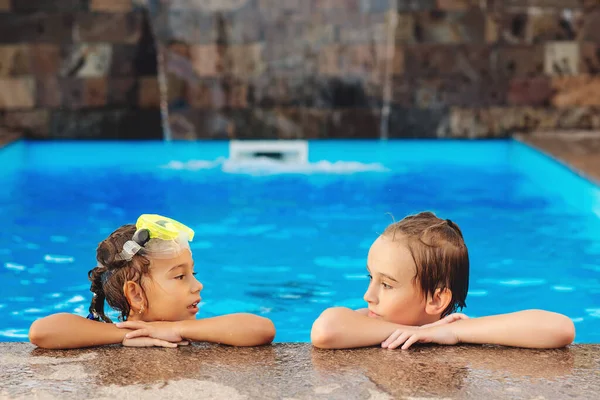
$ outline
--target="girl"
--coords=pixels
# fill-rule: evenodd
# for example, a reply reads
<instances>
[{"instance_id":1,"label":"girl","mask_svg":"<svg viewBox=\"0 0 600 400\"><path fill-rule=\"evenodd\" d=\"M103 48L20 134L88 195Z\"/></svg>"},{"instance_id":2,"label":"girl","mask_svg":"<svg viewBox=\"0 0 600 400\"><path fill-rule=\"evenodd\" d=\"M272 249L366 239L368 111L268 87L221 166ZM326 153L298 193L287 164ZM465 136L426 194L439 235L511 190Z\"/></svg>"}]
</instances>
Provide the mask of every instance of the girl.
<instances>
[{"instance_id":1,"label":"girl","mask_svg":"<svg viewBox=\"0 0 600 400\"><path fill-rule=\"evenodd\" d=\"M126 346L142 347L149 346L174 347L187 344L191 341L203 341L238 346L253 346L271 343L275 335L274 325L269 319L250 314L234 314L196 320L203 286L195 277L194 264L189 244L194 234L193 230L178 222L162 216L145 214L139 217L136 225L123 225L98 245L97 252L97 266L88 273L93 294L87 318L69 314L55 314L36 321L30 326L29 337L31 342L40 347L54 349L78 348L121 343ZM113 324L104 311L105 301L115 310L121 313L120 317L124 322Z\"/></svg>"}]
</instances>

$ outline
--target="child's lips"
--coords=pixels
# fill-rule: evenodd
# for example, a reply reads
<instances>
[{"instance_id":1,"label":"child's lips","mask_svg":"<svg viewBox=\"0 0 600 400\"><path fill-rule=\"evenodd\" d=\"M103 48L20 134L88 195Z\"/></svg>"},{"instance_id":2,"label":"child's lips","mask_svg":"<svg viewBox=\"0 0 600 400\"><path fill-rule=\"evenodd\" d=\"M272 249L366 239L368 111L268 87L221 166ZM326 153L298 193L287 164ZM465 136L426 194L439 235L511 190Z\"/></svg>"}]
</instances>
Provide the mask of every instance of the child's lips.
<instances>
[{"instance_id":1,"label":"child's lips","mask_svg":"<svg viewBox=\"0 0 600 400\"><path fill-rule=\"evenodd\" d=\"M373 318L380 318L380 315L379 315L375 313L370 310L368 312L368 317Z\"/></svg>"},{"instance_id":2,"label":"child's lips","mask_svg":"<svg viewBox=\"0 0 600 400\"><path fill-rule=\"evenodd\" d=\"M198 300L187 307L190 311L197 312L199 310L198 306L201 300L201 298L198 299Z\"/></svg>"}]
</instances>

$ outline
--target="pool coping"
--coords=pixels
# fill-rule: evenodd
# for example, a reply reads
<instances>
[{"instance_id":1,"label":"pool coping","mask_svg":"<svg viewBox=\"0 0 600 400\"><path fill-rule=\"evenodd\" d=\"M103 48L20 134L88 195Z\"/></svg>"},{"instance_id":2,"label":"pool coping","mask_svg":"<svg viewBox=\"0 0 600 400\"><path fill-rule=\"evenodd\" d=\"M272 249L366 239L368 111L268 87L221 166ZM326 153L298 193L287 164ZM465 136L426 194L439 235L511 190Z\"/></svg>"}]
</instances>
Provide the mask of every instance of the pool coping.
<instances>
[{"instance_id":1,"label":"pool coping","mask_svg":"<svg viewBox=\"0 0 600 400\"><path fill-rule=\"evenodd\" d=\"M600 345L572 345L565 349L535 350L487 346L425 346L407 351L372 348L349 350L324 350L313 348L309 343L282 343L253 348L235 348L217 345L197 344L176 349L151 348L147 349L112 346L75 350L42 350L28 343L0 343L0 398L22 399L129 398L155 399L164 398L181 399L185 398L270 399L414 399L418 398L487 399L555 399L570 398L593 399L600 390Z\"/></svg>"}]
</instances>

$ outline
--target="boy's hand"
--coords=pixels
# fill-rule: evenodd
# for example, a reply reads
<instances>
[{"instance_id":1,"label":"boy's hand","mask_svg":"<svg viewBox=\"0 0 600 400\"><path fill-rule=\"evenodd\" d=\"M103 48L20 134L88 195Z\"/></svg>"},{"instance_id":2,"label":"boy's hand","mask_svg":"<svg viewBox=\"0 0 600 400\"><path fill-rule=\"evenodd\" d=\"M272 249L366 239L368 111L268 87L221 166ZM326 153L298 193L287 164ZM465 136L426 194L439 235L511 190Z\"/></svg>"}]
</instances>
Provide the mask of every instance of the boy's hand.
<instances>
[{"instance_id":1,"label":"boy's hand","mask_svg":"<svg viewBox=\"0 0 600 400\"><path fill-rule=\"evenodd\" d=\"M187 345L190 343L187 341L182 341L177 343L173 343L168 341L146 337L138 337L130 339L126 338L122 341L122 345L126 347L158 347L175 348L181 346Z\"/></svg>"},{"instance_id":2,"label":"boy's hand","mask_svg":"<svg viewBox=\"0 0 600 400\"><path fill-rule=\"evenodd\" d=\"M433 323L424 325L420 327L420 329L424 329L451 323L461 320L470 318L466 315L461 313L454 313L445 317L440 320Z\"/></svg>"},{"instance_id":3,"label":"boy's hand","mask_svg":"<svg viewBox=\"0 0 600 400\"><path fill-rule=\"evenodd\" d=\"M126 334L124 340L138 338L151 338L169 342L176 344L184 341L179 331L178 327L179 325L175 322L154 322L132 321L127 321L115 324L119 328L133 329L133 331Z\"/></svg>"},{"instance_id":4,"label":"boy's hand","mask_svg":"<svg viewBox=\"0 0 600 400\"><path fill-rule=\"evenodd\" d=\"M451 324L444 324L423 329L422 327L417 329L399 329L393 332L392 335L381 344L382 348L394 349L402 345L401 349L406 350L415 343L434 343L446 345L453 345L458 343L459 339Z\"/></svg>"}]
</instances>

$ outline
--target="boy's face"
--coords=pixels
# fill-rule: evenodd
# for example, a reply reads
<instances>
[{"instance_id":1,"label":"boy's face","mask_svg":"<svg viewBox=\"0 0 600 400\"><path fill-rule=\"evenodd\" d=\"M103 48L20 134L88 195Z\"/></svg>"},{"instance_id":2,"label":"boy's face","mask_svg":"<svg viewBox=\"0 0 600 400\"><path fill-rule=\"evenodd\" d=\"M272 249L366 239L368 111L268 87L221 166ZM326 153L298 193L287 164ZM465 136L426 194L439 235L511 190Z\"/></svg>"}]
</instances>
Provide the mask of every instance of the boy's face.
<instances>
[{"instance_id":1,"label":"boy's face","mask_svg":"<svg viewBox=\"0 0 600 400\"><path fill-rule=\"evenodd\" d=\"M393 323L412 326L419 326L439 320L439 316L428 315L425 310L426 299L414 278L416 274L416 267L410 251L400 237L393 241L389 237L380 236L370 248L367 261L367 268L371 277L369 286L364 296L364 300L368 303L369 317L380 318Z\"/></svg>"},{"instance_id":2,"label":"boy's face","mask_svg":"<svg viewBox=\"0 0 600 400\"><path fill-rule=\"evenodd\" d=\"M204 286L194 277L194 263L190 251L185 249L179 256L168 259L152 259L150 267L150 277L145 278L143 285L149 306L143 316L144 321L176 321L196 318L196 314L199 310L197 303L201 302L200 292Z\"/></svg>"}]
</instances>

